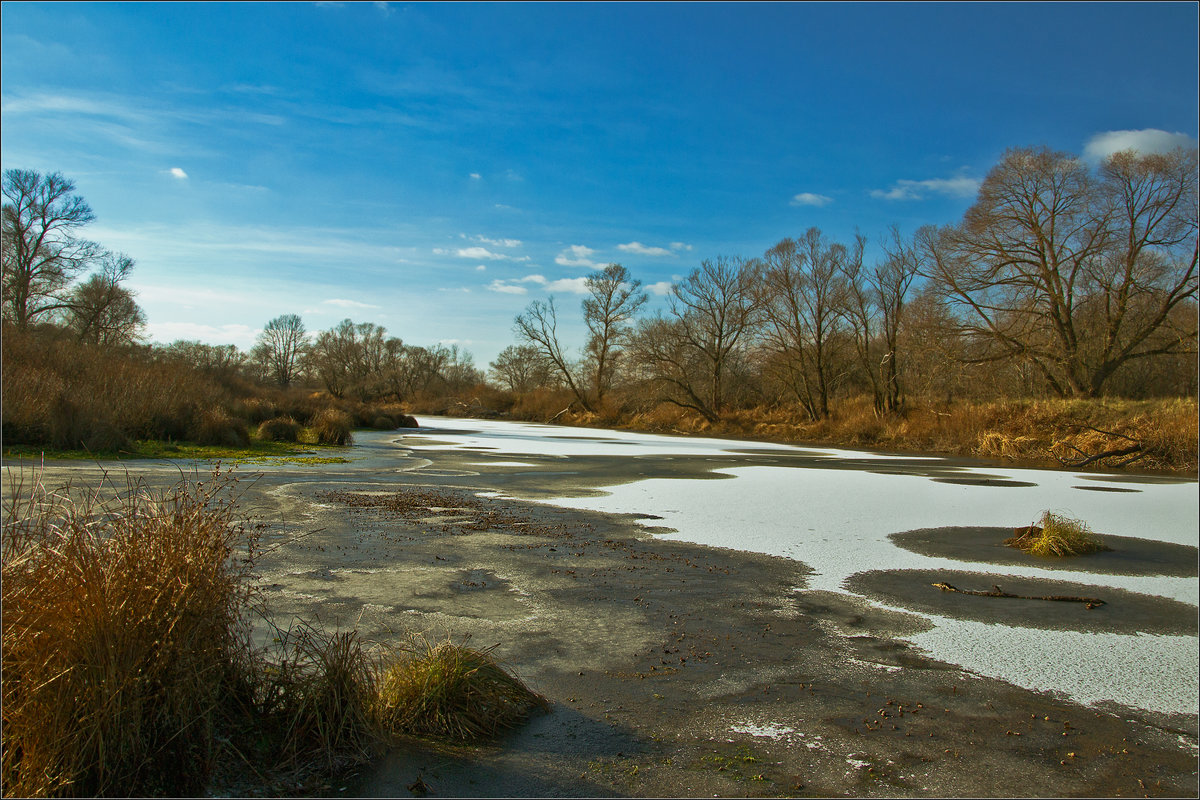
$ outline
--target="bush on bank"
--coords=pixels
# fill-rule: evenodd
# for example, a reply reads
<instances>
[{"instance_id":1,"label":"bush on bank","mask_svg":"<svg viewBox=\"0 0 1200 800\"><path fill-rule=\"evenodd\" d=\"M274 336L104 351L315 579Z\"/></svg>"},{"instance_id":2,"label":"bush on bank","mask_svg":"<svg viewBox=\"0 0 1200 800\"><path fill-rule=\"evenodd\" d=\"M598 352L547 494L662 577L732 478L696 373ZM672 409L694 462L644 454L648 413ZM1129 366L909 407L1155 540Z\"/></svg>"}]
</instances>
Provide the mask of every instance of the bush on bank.
<instances>
[{"instance_id":1,"label":"bush on bank","mask_svg":"<svg viewBox=\"0 0 1200 800\"><path fill-rule=\"evenodd\" d=\"M269 648L255 649L250 640L256 600L251 584L258 543L236 516L236 482L227 474L156 493L135 485L102 498L99 490L46 488L37 475L18 475L6 501L2 535L2 609L3 726L0 730L0 791L5 796L201 796L227 764L243 775L248 767L267 788L282 777L333 771L371 755L376 745L398 734L463 739L489 736L516 721L542 701L484 652L446 643L428 646L428 659L398 648L369 648L354 630L331 632L301 623L281 633Z\"/></svg>"}]
</instances>

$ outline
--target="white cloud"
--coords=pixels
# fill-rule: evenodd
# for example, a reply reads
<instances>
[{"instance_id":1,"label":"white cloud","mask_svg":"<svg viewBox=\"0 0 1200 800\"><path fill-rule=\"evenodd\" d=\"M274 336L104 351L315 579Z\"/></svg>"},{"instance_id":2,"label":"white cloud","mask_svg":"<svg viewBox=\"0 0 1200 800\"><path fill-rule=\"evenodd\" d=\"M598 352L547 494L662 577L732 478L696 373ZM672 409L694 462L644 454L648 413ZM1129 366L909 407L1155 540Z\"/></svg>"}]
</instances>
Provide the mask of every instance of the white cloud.
<instances>
[{"instance_id":1,"label":"white cloud","mask_svg":"<svg viewBox=\"0 0 1200 800\"><path fill-rule=\"evenodd\" d=\"M332 305L341 308L354 308L377 309L382 308L380 306L361 302L347 299L334 298L321 301L326 305Z\"/></svg>"},{"instance_id":2,"label":"white cloud","mask_svg":"<svg viewBox=\"0 0 1200 800\"><path fill-rule=\"evenodd\" d=\"M486 271L487 268L486 265L480 264L475 267L476 272L477 271Z\"/></svg>"},{"instance_id":3,"label":"white cloud","mask_svg":"<svg viewBox=\"0 0 1200 800\"><path fill-rule=\"evenodd\" d=\"M1171 133L1157 129L1140 129L1102 132L1091 137L1085 145L1084 157L1093 161L1099 161L1117 152L1132 149L1144 155L1168 153L1178 147L1193 148L1197 146L1197 141L1182 133Z\"/></svg>"},{"instance_id":4,"label":"white cloud","mask_svg":"<svg viewBox=\"0 0 1200 800\"><path fill-rule=\"evenodd\" d=\"M669 294L673 285L673 283L669 281L659 281L645 286L645 289L652 294L659 296L665 296Z\"/></svg>"},{"instance_id":5,"label":"white cloud","mask_svg":"<svg viewBox=\"0 0 1200 800\"><path fill-rule=\"evenodd\" d=\"M495 279L487 287L490 291L509 294L522 295L527 294L528 290L526 287L518 285L499 279Z\"/></svg>"},{"instance_id":6,"label":"white cloud","mask_svg":"<svg viewBox=\"0 0 1200 800\"><path fill-rule=\"evenodd\" d=\"M493 252L482 246L472 246L458 249L452 252L458 257L476 260L502 260L523 262L531 260L528 256L512 256ZM439 255L450 255L451 251L444 248L434 248L433 253Z\"/></svg>"},{"instance_id":7,"label":"white cloud","mask_svg":"<svg viewBox=\"0 0 1200 800\"><path fill-rule=\"evenodd\" d=\"M672 242L670 246L672 250L683 251L690 251L694 248L692 245L681 242Z\"/></svg>"},{"instance_id":8,"label":"white cloud","mask_svg":"<svg viewBox=\"0 0 1200 800\"><path fill-rule=\"evenodd\" d=\"M891 189L885 190L876 189L870 192L871 197L889 200L919 200L932 193L958 197L971 197L977 193L980 185L978 180L962 176L946 179L930 179L918 181L901 179L896 182Z\"/></svg>"},{"instance_id":9,"label":"white cloud","mask_svg":"<svg viewBox=\"0 0 1200 800\"><path fill-rule=\"evenodd\" d=\"M522 245L522 241L517 239L503 238L505 239L494 239L479 235L472 237L472 240L498 247L514 248Z\"/></svg>"},{"instance_id":10,"label":"white cloud","mask_svg":"<svg viewBox=\"0 0 1200 800\"><path fill-rule=\"evenodd\" d=\"M481 173L473 172L469 174L469 178L477 181L482 179Z\"/></svg>"},{"instance_id":11,"label":"white cloud","mask_svg":"<svg viewBox=\"0 0 1200 800\"><path fill-rule=\"evenodd\" d=\"M495 292L519 295L528 294L528 288L521 284L533 284L549 292L563 292L577 294L583 294L587 293L586 277L560 279L551 281L541 274L531 274L521 278L505 280L499 279L494 280L488 285L488 289Z\"/></svg>"},{"instance_id":12,"label":"white cloud","mask_svg":"<svg viewBox=\"0 0 1200 800\"><path fill-rule=\"evenodd\" d=\"M833 199L827 196L809 192L803 192L793 196L790 205L797 206L807 206L822 207L834 201Z\"/></svg>"},{"instance_id":13,"label":"white cloud","mask_svg":"<svg viewBox=\"0 0 1200 800\"><path fill-rule=\"evenodd\" d=\"M561 266L595 268L601 268L601 265L589 258L597 251L582 245L572 245L565 249L555 258L555 262Z\"/></svg>"},{"instance_id":14,"label":"white cloud","mask_svg":"<svg viewBox=\"0 0 1200 800\"><path fill-rule=\"evenodd\" d=\"M550 292L564 292L578 294L586 294L588 291L585 277L554 280L545 284L545 289Z\"/></svg>"},{"instance_id":15,"label":"white cloud","mask_svg":"<svg viewBox=\"0 0 1200 800\"><path fill-rule=\"evenodd\" d=\"M150 340L163 343L170 343L181 339L196 340L210 344L233 344L244 350L249 350L255 343L259 330L240 324L212 325L187 322L149 322L146 326L146 332Z\"/></svg>"},{"instance_id":16,"label":"white cloud","mask_svg":"<svg viewBox=\"0 0 1200 800\"><path fill-rule=\"evenodd\" d=\"M665 248L654 246L648 246L636 241L617 245L617 249L628 253L649 256L671 256L675 254Z\"/></svg>"},{"instance_id":17,"label":"white cloud","mask_svg":"<svg viewBox=\"0 0 1200 800\"><path fill-rule=\"evenodd\" d=\"M184 180L188 179L188 175L182 168L176 167L172 167L168 172L171 176L177 179Z\"/></svg>"}]
</instances>

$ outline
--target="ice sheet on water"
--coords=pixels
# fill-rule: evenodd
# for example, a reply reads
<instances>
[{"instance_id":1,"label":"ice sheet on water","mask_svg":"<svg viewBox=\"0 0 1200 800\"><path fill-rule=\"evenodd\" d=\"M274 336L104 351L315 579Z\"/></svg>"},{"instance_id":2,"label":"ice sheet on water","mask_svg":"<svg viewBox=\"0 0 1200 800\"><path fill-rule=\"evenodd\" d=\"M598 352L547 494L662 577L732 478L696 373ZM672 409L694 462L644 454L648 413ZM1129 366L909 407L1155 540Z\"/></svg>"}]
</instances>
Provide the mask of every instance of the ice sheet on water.
<instances>
[{"instance_id":1,"label":"ice sheet on water","mask_svg":"<svg viewBox=\"0 0 1200 800\"><path fill-rule=\"evenodd\" d=\"M893 545L887 535L919 528L966 526L1016 527L1030 524L1046 509L1084 520L1099 532L1195 546L1200 525L1200 499L1194 482L1150 482L1137 484L1137 493L1095 492L1078 488L1081 481L1128 484L1129 477L1024 469L962 469L958 475L997 478L1010 485L937 482L924 475L813 468L756 466L718 469L736 480L647 479L606 488L607 495L546 500L557 506L648 516L653 525L676 530L664 536L702 544L798 559L813 568L808 588L846 593L842 583L854 573L877 569L972 569L971 564L917 554ZM1198 696L1195 674L1198 657L1196 637L1104 634L1015 628L928 615L936 627L908 638L934 657L1035 690L1060 691L1085 704L1108 700L1157 711L1197 714ZM506 455L725 455L747 450L776 450L863 460L872 454L834 450L811 451L790 446L474 420L446 420L444 427L471 430L470 435L455 435L453 448L488 447ZM1200 582L1193 578L1120 576L1073 572L1070 580L1160 596L1195 605L1200 601ZM1038 567L979 564L978 572L1058 579L1062 574ZM446 445L422 445L420 449L440 449Z\"/></svg>"}]
</instances>

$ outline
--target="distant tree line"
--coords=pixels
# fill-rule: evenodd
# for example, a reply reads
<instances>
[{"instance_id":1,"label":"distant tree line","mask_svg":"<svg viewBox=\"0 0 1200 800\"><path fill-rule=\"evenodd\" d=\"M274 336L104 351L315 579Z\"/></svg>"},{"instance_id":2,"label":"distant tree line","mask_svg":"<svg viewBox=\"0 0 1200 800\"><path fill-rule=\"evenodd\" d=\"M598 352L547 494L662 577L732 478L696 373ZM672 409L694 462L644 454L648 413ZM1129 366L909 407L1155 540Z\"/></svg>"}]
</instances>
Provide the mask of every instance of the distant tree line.
<instances>
[{"instance_id":1,"label":"distant tree line","mask_svg":"<svg viewBox=\"0 0 1200 800\"><path fill-rule=\"evenodd\" d=\"M514 343L499 353L486 376L457 345L410 346L377 324L346 321L311 335L298 315L286 314L267 321L251 351L187 341L141 349L156 359L179 359L203 370L287 386L321 388L338 399L408 401L475 394L486 381L516 397L546 390L564 392L585 412L666 402L717 422L730 408L787 404L814 420L826 418L840 399L867 395L880 416L902 410L911 397L939 400L1009 397L1192 396L1196 395L1198 218L1196 149L1161 155L1115 154L1093 169L1071 154L1040 148L1009 149L984 180L975 202L955 225L922 227L908 236L893 227L878 245L879 256L868 264L868 238L832 242L818 227L781 240L758 257L719 256L705 260L671 288L665 309L646 315L647 292L623 265L611 264L587 277L580 311L588 336L577 349L561 339L555 298L534 301L514 319ZM134 346L145 317L123 285L134 261L79 237L93 213L64 177L11 169L4 174L3 316L21 328L50 322L92 344Z\"/></svg>"},{"instance_id":2,"label":"distant tree line","mask_svg":"<svg viewBox=\"0 0 1200 800\"><path fill-rule=\"evenodd\" d=\"M614 264L590 277L581 310L590 335L580 355L573 359L557 336L558 310L553 301L535 301L514 320L515 343L491 364L493 376L514 392L555 384L568 388L583 409L595 409L616 384L636 395L674 404L716 422L728 406L795 403L814 421L828 416L833 398L867 394L880 414L900 410L908 396L985 398L1005 396L1092 398L1110 394L1136 397L1196 394L1197 154L1193 148L1162 155L1114 154L1093 171L1076 156L1040 148L1009 149L983 182L977 200L957 225L923 227L908 237L892 229L875 264L864 263L867 239L860 234L850 243L830 241L817 227L781 241L756 258L722 257L707 259L671 289L666 311L638 319L645 295L623 267Z\"/></svg>"}]
</instances>

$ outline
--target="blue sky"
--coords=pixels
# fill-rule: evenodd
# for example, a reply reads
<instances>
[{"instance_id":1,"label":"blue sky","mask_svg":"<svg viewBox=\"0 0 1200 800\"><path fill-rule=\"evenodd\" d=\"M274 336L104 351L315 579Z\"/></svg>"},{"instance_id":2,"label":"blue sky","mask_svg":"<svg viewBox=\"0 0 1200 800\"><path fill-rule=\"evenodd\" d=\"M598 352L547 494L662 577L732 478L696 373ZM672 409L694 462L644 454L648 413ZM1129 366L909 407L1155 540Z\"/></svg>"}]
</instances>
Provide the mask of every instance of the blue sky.
<instances>
[{"instance_id":1,"label":"blue sky","mask_svg":"<svg viewBox=\"0 0 1200 800\"><path fill-rule=\"evenodd\" d=\"M594 268L619 261L655 292L716 255L757 256L779 240L815 226L845 242L859 229L876 243L893 223L907 234L921 225L954 223L971 203L976 186L1009 146L1043 145L1093 157L1118 146L1154 147L1197 139L1197 3L767 3L386 4L382 3L4 3L0 26L0 153L4 167L59 171L73 179L98 216L88 236L137 260L130 283L149 318L148 336L157 342L188 338L249 348L262 325L278 314L298 313L313 332L345 319L376 322L411 344L459 343L484 367L512 340L512 319L532 300L555 296L569 344L582 344L581 281Z\"/></svg>"}]
</instances>

